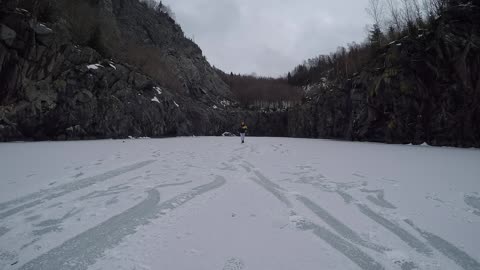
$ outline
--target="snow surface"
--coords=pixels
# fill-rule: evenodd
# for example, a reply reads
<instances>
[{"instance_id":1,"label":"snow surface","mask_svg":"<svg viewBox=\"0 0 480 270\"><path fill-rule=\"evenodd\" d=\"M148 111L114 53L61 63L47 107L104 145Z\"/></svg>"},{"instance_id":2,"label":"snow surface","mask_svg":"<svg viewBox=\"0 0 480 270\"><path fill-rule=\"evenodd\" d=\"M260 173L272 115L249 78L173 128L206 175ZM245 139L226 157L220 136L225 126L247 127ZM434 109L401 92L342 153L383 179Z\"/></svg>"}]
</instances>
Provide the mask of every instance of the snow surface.
<instances>
[{"instance_id":1,"label":"snow surface","mask_svg":"<svg viewBox=\"0 0 480 270\"><path fill-rule=\"evenodd\" d=\"M155 102L160 103L160 102L156 96L153 96L155 97L150 100L153 102Z\"/></svg>"},{"instance_id":2,"label":"snow surface","mask_svg":"<svg viewBox=\"0 0 480 270\"><path fill-rule=\"evenodd\" d=\"M465 149L341 142L327 140L247 137L244 145L235 137L184 137L184 138L63 142L0 143L0 269L308 269L480 269L480 150Z\"/></svg>"}]
</instances>

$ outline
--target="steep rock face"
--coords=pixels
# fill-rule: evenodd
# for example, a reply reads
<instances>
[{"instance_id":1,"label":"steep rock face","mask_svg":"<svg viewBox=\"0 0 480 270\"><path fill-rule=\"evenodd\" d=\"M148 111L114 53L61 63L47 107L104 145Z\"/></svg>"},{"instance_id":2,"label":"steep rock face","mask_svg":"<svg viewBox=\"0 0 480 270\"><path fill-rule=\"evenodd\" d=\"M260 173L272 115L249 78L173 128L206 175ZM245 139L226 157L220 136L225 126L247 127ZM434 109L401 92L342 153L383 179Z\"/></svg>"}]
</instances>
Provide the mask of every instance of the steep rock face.
<instances>
[{"instance_id":1,"label":"steep rock face","mask_svg":"<svg viewBox=\"0 0 480 270\"><path fill-rule=\"evenodd\" d=\"M394 143L412 143L419 144L425 142L432 145L442 145L468 147L480 147L480 7L471 4L453 6L440 18L432 29L405 37L386 46L372 62L360 73L346 81L333 79L327 85L321 84L316 87L309 103L290 112L289 117L289 135L296 136L334 138Z\"/></svg>"},{"instance_id":2,"label":"steep rock face","mask_svg":"<svg viewBox=\"0 0 480 270\"><path fill-rule=\"evenodd\" d=\"M153 13L137 1L127 0L112 0L112 14L117 20L117 25L121 33L123 43L132 42L158 48L162 58L167 62L169 67L177 78L182 82L182 91L188 95L204 102L217 103L224 99L232 99L232 95L228 86L224 83L206 60L202 53L201 49L192 41L185 37L180 27L167 14L161 13Z\"/></svg>"},{"instance_id":3,"label":"steep rock face","mask_svg":"<svg viewBox=\"0 0 480 270\"><path fill-rule=\"evenodd\" d=\"M61 20L51 23L40 23L27 11L16 8L17 1L8 0L0 2L0 140L110 138L137 136L213 135L220 134L234 124L226 109L214 109L223 101L232 99L229 89L217 75L203 57L200 50L193 42L184 38L180 28L167 16L161 16L135 0L103 0L95 2L97 12L114 19L114 26L124 41L135 40L155 47L157 54L165 54L168 66L183 83L182 88L173 90L162 86L162 81L144 74L139 68L121 61L107 58L91 47L76 45L72 40L71 28Z\"/></svg>"},{"instance_id":4,"label":"steep rock face","mask_svg":"<svg viewBox=\"0 0 480 270\"><path fill-rule=\"evenodd\" d=\"M197 45L185 37L179 26L166 14L155 12L136 0L89 0L98 18L107 18L101 24L99 38L94 34L94 44L79 45L73 41L71 26L61 19L49 22L39 22L30 12L16 8L18 0L1 0L0 5L0 140L119 138L135 136L219 135L226 131L235 132L241 119L247 122L251 135L308 137L398 143L424 143L468 147L480 147L480 60L479 7L472 5L459 5L444 15L433 29L409 36L387 46L368 65L362 72L347 80L331 77L328 82L316 86L307 96L310 101L286 112L265 112L244 110L238 107L228 87L206 61ZM149 74L142 61L131 61L132 44L138 48L147 50L146 56L161 60L163 69ZM114 41L115 49L121 52L112 56L108 52L112 44L104 41ZM106 40L101 31L114 34ZM178 84L170 83L173 77Z\"/></svg>"},{"instance_id":5,"label":"steep rock face","mask_svg":"<svg viewBox=\"0 0 480 270\"><path fill-rule=\"evenodd\" d=\"M137 136L155 136L176 134L176 117L178 109L169 93L157 94L155 82L128 65L118 64L103 58L95 51L90 48L73 45L60 34L55 34L59 29L52 30L32 19L29 13L19 10L15 10L2 17L1 26L15 32L15 38L3 39L0 45L1 65L0 78L1 88L0 103L0 138L7 140L31 138L40 139L91 138ZM150 101L157 95L158 102Z\"/></svg>"}]
</instances>

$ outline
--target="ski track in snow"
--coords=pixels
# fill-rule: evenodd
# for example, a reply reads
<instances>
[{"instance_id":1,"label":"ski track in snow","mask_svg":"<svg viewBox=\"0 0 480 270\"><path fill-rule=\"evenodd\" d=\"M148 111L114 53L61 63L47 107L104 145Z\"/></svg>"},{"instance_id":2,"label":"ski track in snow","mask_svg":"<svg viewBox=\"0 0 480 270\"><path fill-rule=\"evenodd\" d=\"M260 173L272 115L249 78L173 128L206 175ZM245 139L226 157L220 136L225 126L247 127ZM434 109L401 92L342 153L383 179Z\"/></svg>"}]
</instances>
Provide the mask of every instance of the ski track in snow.
<instances>
[{"instance_id":1,"label":"ski track in snow","mask_svg":"<svg viewBox=\"0 0 480 270\"><path fill-rule=\"evenodd\" d=\"M138 160L130 160L130 164L88 177L80 178L93 166L100 168L109 162L108 158L96 158L93 162L71 165L61 164L61 168L76 170L68 178L70 182L48 181L48 188L0 203L0 238L11 241L19 231L14 227L22 220L26 231L15 249L0 243L0 269L87 269L104 258L107 251L125 247L120 244L140 233L146 225L159 224L158 233L162 233L161 224L175 226L175 213L177 208L208 207L207 202L196 205L192 200L207 193L232 192L232 184L251 185L254 193L265 194L266 207L273 207L285 215L281 217L259 217L251 212L249 218L272 219L272 228L280 234L313 235L317 242L307 243L321 247L317 257L336 262L342 258L351 262L347 266L337 265L335 269L359 268L364 270L399 269L451 269L480 270L480 254L466 251L461 243L450 235L446 237L431 229L443 219L433 220L433 226L410 210L405 210L405 203L391 195L405 185L396 175L373 175L367 168L352 168L343 174L331 169L328 158L318 162L313 159L298 164L292 159L283 164L275 165L275 158L281 160L298 154L295 148L287 146L295 140L279 138L277 143L248 143L255 139L248 137L245 145L239 147L226 143L215 143L220 161L213 155L187 147L167 152L150 145L148 153ZM438 202L435 211L451 211L456 225L461 220L478 225L480 213L480 197L477 191L465 189L461 199L450 197L446 202L436 195L422 195L422 200ZM65 224L73 220L88 219L89 213L85 207L115 207L116 211L113 216L98 217L96 222L82 231L69 229ZM214 264L207 264L209 269L238 270L255 267L255 261L251 258L232 254L232 257L224 257ZM61 235L60 241L41 249L47 237ZM111 156L110 162L128 157L129 153L119 151ZM35 179L39 174L33 171L23 174L24 179ZM242 220L246 214L231 211L231 218ZM135 177L127 176L118 182L119 176L142 169ZM191 256L205 254L196 249L185 247ZM56 211L58 215L44 218L42 210ZM157 143L179 140L190 143L181 139L145 140ZM355 144L360 147L393 147L373 144ZM161 188L168 188L167 199L162 202ZM437 150L433 148L418 148L420 153ZM269 155L270 162L262 162L262 155ZM236 244L226 243L225 249L234 248ZM342 146L340 142L319 141L325 144L330 143ZM142 269L151 269L143 264L134 266ZM329 252L336 252L340 257L328 256ZM213 217L212 230L218 225ZM263 202L259 201L256 207L263 208ZM209 138L193 138L192 140L209 140ZM447 201L449 206L439 210ZM480 250L477 240L473 246ZM30 255L21 256L27 249ZM230 141L238 138L221 138ZM452 204L463 203L457 208ZM271 204L271 200L279 204Z\"/></svg>"}]
</instances>

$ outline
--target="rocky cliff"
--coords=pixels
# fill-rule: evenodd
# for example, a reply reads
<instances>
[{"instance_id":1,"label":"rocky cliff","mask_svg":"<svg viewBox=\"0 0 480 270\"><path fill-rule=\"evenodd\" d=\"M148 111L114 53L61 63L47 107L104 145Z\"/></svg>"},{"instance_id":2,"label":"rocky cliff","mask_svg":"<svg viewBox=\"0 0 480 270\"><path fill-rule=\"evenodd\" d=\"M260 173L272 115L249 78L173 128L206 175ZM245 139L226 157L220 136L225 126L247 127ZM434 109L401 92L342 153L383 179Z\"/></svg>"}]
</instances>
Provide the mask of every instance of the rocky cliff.
<instances>
[{"instance_id":1,"label":"rocky cliff","mask_svg":"<svg viewBox=\"0 0 480 270\"><path fill-rule=\"evenodd\" d=\"M19 8L16 0L1 0L0 5L0 140L116 138L136 136L216 135L234 129L242 115L236 112L235 103L228 87L218 76L206 60L198 46L185 37L181 29L168 15L154 10L136 0L107 0L85 1L86 5L69 7L60 4L77 4L81 2L67 0L31 2L28 10ZM258 118L259 113L248 113L249 117Z\"/></svg>"},{"instance_id":2,"label":"rocky cliff","mask_svg":"<svg viewBox=\"0 0 480 270\"><path fill-rule=\"evenodd\" d=\"M326 76L326 81L312 86L309 95L310 102L289 112L288 120L289 136L336 138L351 140L397 143L406 143L455 146L464 147L480 147L480 7L467 1L458 1L447 9L430 29L421 29L416 33L406 36L383 47L361 72L350 78L343 80Z\"/></svg>"},{"instance_id":3,"label":"rocky cliff","mask_svg":"<svg viewBox=\"0 0 480 270\"><path fill-rule=\"evenodd\" d=\"M325 75L325 81L309 86L305 104L280 112L250 111L240 108L230 90L206 60L198 46L184 35L180 27L166 14L150 8L137 0L46 0L42 1L30 0L18 0L0 0L0 141L21 140L48 140L171 136L192 135L219 135L226 131L234 132L241 119L247 121L252 135L324 138L395 143L407 143L472 147L480 147L480 8L474 4L461 1L447 10L431 27L406 36L383 47L369 61L362 71L346 79Z\"/></svg>"}]
</instances>

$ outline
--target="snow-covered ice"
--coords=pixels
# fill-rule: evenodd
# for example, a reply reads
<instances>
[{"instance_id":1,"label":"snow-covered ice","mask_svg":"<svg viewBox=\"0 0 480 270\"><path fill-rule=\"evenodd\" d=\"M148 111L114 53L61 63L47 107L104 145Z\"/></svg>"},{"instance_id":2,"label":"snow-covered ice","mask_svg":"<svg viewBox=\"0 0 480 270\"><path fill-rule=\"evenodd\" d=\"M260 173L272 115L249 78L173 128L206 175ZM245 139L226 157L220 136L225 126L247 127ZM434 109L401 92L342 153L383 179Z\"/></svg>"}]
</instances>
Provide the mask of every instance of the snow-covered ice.
<instances>
[{"instance_id":1,"label":"snow-covered ice","mask_svg":"<svg viewBox=\"0 0 480 270\"><path fill-rule=\"evenodd\" d=\"M0 143L0 269L289 269L480 269L480 150L331 141L327 140L247 137L245 145L236 137L184 137L164 139L80 141L74 142Z\"/></svg>"}]
</instances>

